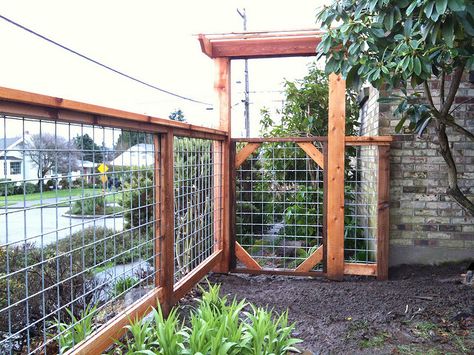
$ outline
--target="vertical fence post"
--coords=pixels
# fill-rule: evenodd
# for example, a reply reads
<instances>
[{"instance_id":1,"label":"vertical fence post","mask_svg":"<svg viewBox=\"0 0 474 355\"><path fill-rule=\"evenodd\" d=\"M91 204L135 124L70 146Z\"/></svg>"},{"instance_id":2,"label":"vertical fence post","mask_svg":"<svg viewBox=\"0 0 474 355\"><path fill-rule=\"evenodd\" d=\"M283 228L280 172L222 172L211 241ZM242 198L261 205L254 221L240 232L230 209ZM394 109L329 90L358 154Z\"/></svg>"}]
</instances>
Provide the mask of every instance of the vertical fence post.
<instances>
[{"instance_id":1,"label":"vertical fence post","mask_svg":"<svg viewBox=\"0 0 474 355\"><path fill-rule=\"evenodd\" d=\"M324 159L323 178L323 215L322 226L323 230L322 232L323 254L323 272L327 274L327 240L328 242L327 233L327 218L328 214L327 212L328 204L328 141L323 142L323 155Z\"/></svg>"},{"instance_id":2,"label":"vertical fence post","mask_svg":"<svg viewBox=\"0 0 474 355\"><path fill-rule=\"evenodd\" d=\"M161 206L161 228L160 251L160 261L161 261L159 282L163 290L163 299L162 306L163 310L167 315L172 305L174 283L174 190L174 155L173 153L174 139L173 129L168 129L167 133L162 135L160 141L161 145L160 149L161 155L160 167L161 179L160 184Z\"/></svg>"},{"instance_id":3,"label":"vertical fence post","mask_svg":"<svg viewBox=\"0 0 474 355\"><path fill-rule=\"evenodd\" d=\"M345 141L345 82L340 75L333 74L329 75L329 101L328 124L328 157L327 174L328 178L327 199L327 244L326 248L327 252L327 275L329 279L340 280L343 278L344 270L344 185Z\"/></svg>"},{"instance_id":4,"label":"vertical fence post","mask_svg":"<svg viewBox=\"0 0 474 355\"><path fill-rule=\"evenodd\" d=\"M223 225L223 155L223 147L224 143L221 141L214 141L212 146L213 168L213 200L214 204L213 215L214 250L215 251L222 250L222 235L224 226Z\"/></svg>"},{"instance_id":5,"label":"vertical fence post","mask_svg":"<svg viewBox=\"0 0 474 355\"><path fill-rule=\"evenodd\" d=\"M229 195L229 189L230 183L229 179L230 163L231 124L230 85L230 58L215 58L216 74L214 87L218 98L219 112L219 128L226 131L228 135L222 146L222 207L222 229L220 235L216 236L218 239L218 243L222 248L222 256L221 260L214 269L215 272L225 273L229 271L230 263L230 213L231 209Z\"/></svg>"},{"instance_id":6,"label":"vertical fence post","mask_svg":"<svg viewBox=\"0 0 474 355\"><path fill-rule=\"evenodd\" d=\"M388 280L389 245L389 209L390 199L389 195L390 185L390 163L389 159L390 155L390 146L380 145L382 146L378 146L378 168L377 189L378 193L377 216L377 280Z\"/></svg>"}]
</instances>

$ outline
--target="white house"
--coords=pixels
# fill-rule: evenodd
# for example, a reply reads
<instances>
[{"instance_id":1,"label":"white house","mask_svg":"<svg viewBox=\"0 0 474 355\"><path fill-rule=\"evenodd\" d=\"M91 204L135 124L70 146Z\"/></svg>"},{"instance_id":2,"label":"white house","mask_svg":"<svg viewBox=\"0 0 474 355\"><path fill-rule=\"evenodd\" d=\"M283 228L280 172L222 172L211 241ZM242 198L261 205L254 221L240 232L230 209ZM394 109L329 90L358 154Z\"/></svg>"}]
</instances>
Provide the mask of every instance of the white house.
<instances>
[{"instance_id":1,"label":"white house","mask_svg":"<svg viewBox=\"0 0 474 355\"><path fill-rule=\"evenodd\" d=\"M24 137L15 137L13 138L0 138L0 175L1 179L7 179L13 181L18 181L25 180L33 183L37 183L37 167L30 158L23 154L24 144Z\"/></svg>"},{"instance_id":2,"label":"white house","mask_svg":"<svg viewBox=\"0 0 474 355\"><path fill-rule=\"evenodd\" d=\"M118 156L107 165L112 167L114 166L118 167L125 166L127 167L132 166L154 166L154 145L142 143L143 144L138 144L131 147Z\"/></svg>"}]
</instances>

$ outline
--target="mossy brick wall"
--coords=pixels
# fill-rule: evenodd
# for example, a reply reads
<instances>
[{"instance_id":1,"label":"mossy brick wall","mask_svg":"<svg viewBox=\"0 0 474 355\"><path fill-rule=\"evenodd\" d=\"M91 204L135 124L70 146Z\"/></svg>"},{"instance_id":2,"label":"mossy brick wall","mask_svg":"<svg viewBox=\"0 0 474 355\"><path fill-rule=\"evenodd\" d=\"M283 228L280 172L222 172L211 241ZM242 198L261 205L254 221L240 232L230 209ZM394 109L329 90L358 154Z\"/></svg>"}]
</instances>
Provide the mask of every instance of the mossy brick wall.
<instances>
[{"instance_id":1,"label":"mossy brick wall","mask_svg":"<svg viewBox=\"0 0 474 355\"><path fill-rule=\"evenodd\" d=\"M395 129L398 119L392 115L393 108L385 104L378 104L377 100L379 93L371 87L370 95L361 112L361 133L365 135L394 135L395 140L391 146L391 171L390 192L391 196L390 217L390 261L392 265L404 263L427 263L434 264L446 261L474 258L474 217L468 215L446 194L447 182L447 169L445 163L433 141L434 135L429 133L420 138L412 134L396 134ZM449 132L450 142L457 165L460 186L470 197L474 199L474 143L463 136ZM468 82L466 74L455 100L455 107L459 105L454 113L458 123L474 132L474 85ZM434 82L432 88L435 101L439 99L439 89Z\"/></svg>"}]
</instances>

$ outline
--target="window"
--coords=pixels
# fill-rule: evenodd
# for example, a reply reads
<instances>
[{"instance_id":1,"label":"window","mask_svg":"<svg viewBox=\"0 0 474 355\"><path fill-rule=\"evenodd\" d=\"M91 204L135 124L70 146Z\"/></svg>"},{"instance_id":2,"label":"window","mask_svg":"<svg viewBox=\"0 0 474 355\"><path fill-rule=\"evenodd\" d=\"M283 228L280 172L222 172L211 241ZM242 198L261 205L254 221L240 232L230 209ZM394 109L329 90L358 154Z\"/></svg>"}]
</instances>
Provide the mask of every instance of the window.
<instances>
[{"instance_id":1,"label":"window","mask_svg":"<svg viewBox=\"0 0 474 355\"><path fill-rule=\"evenodd\" d=\"M11 162L10 165L10 174L12 175L16 175L21 174L21 162Z\"/></svg>"}]
</instances>

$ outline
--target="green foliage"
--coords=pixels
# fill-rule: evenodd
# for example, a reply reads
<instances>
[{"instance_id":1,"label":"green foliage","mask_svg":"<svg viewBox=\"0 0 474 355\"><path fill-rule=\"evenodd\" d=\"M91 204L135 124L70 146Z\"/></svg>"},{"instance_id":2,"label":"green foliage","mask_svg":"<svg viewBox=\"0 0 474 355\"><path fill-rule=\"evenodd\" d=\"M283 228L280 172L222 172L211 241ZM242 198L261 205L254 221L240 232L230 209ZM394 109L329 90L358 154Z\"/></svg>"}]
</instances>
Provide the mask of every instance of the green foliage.
<instances>
[{"instance_id":1,"label":"green foliage","mask_svg":"<svg viewBox=\"0 0 474 355\"><path fill-rule=\"evenodd\" d=\"M92 278L94 273L111 261L118 264L126 263L136 260L139 256L147 258L153 254L153 242L144 242L137 233L123 232L115 234L112 230L99 227L91 227L75 233L69 238L60 239L57 244L51 244L41 248L31 244L26 244L4 248L0 248L0 310L8 306L7 292L9 292L10 304L16 304L11 309L10 315L12 324L15 331L20 329L26 325L26 314L29 313L29 319L39 319L45 315L55 312L58 304L64 305L79 300L73 304L75 310L83 307L95 294L89 293L84 296L84 288ZM7 331L9 312L0 312L0 331ZM26 286L28 287L29 300L25 302ZM43 294L45 301L45 308L43 313ZM60 287L55 287L57 281ZM7 271L10 276L6 279Z\"/></svg>"},{"instance_id":2,"label":"green foliage","mask_svg":"<svg viewBox=\"0 0 474 355\"><path fill-rule=\"evenodd\" d=\"M106 200L105 196L101 195L93 195L87 194L81 199L75 201L70 211L71 215L95 216L100 215L107 215L121 212L122 210L120 207L108 206Z\"/></svg>"},{"instance_id":3,"label":"green foliage","mask_svg":"<svg viewBox=\"0 0 474 355\"><path fill-rule=\"evenodd\" d=\"M328 31L318 47L319 55L326 55L326 73L339 72L350 81L359 79L368 81L378 88L387 83L392 87L399 86L406 87L409 83L414 87L433 77L439 77L441 73L450 74L456 66L464 63L469 68L474 68L474 48L472 39L474 35L474 4L467 0L374 0L354 1L347 0L335 2L319 13L318 19ZM339 46L344 46L347 50L342 52ZM340 21L333 27L333 20Z\"/></svg>"},{"instance_id":4,"label":"green foliage","mask_svg":"<svg viewBox=\"0 0 474 355\"><path fill-rule=\"evenodd\" d=\"M199 243L197 230L206 230L211 235L212 224L208 219L213 210L212 197L209 181L213 173L213 148L212 141L199 139L175 137L174 142L174 184L175 206L175 221L176 237L175 242L176 270L185 274L191 270L198 262L196 255L199 251L195 246Z\"/></svg>"},{"instance_id":5,"label":"green foliage","mask_svg":"<svg viewBox=\"0 0 474 355\"><path fill-rule=\"evenodd\" d=\"M400 91L400 95L393 94L384 100L398 104L394 112L400 119L395 131L433 135L430 140L438 145L440 154L446 163L448 178L447 193L469 214L474 215L474 204L459 187L456 161L451 149L448 127L470 141L474 141L474 135L469 125L462 121L457 122L455 112L461 105L453 106L464 71L474 69L474 3L470 0L369 0L359 1L346 0L333 2L319 13L318 20L327 31L317 49L319 56L325 56L327 73L333 72L342 74L350 85L359 86L366 81L384 92ZM436 82L439 101L433 98L432 84ZM431 123L431 131L426 129Z\"/></svg>"},{"instance_id":6,"label":"green foliage","mask_svg":"<svg viewBox=\"0 0 474 355\"><path fill-rule=\"evenodd\" d=\"M265 109L262 110L262 117L260 123L263 137L284 137L307 136L326 136L328 124L328 103L329 93L328 76L313 63L308 70L308 74L303 78L294 82L288 81L284 82L285 96L285 101L283 109L279 112L281 115L281 122L278 124L272 119L269 111ZM358 117L357 93L353 90L348 90L346 104L346 135L357 135Z\"/></svg>"},{"instance_id":7,"label":"green foliage","mask_svg":"<svg viewBox=\"0 0 474 355\"><path fill-rule=\"evenodd\" d=\"M114 148L117 152L117 155L121 154L121 151L127 150L129 148L135 145L143 143L149 144L153 144L153 140L152 135L136 131L128 131L122 130L118 138Z\"/></svg>"},{"instance_id":8,"label":"green foliage","mask_svg":"<svg viewBox=\"0 0 474 355\"><path fill-rule=\"evenodd\" d=\"M15 184L13 181L12 183L10 179L0 179L0 196L6 196L13 195L14 193L15 188Z\"/></svg>"},{"instance_id":9,"label":"green foliage","mask_svg":"<svg viewBox=\"0 0 474 355\"><path fill-rule=\"evenodd\" d=\"M153 170L134 167L130 167L131 172L123 172L124 176L123 191L122 197L119 203L123 207L126 229L135 229L139 227L142 231L150 231L154 228L150 228L149 223L153 221L154 215L154 204L153 206L154 193Z\"/></svg>"},{"instance_id":10,"label":"green foliage","mask_svg":"<svg viewBox=\"0 0 474 355\"><path fill-rule=\"evenodd\" d=\"M23 184L18 185L20 186L15 186L14 191L14 192L16 195L25 194L32 194L38 191L38 185L28 182L27 182ZM0 194L1 196L1 192L0 190Z\"/></svg>"},{"instance_id":11,"label":"green foliage","mask_svg":"<svg viewBox=\"0 0 474 355\"><path fill-rule=\"evenodd\" d=\"M135 277L127 276L126 277L122 277L117 280L114 285L112 294L115 296L118 296L127 291L138 285L138 284L140 280Z\"/></svg>"},{"instance_id":12,"label":"green foliage","mask_svg":"<svg viewBox=\"0 0 474 355\"><path fill-rule=\"evenodd\" d=\"M90 161L92 162L99 163L103 162L104 158L104 150L98 145L94 141L87 133L83 135L77 135L73 140L74 146L79 152L81 156L82 160Z\"/></svg>"},{"instance_id":13,"label":"green foliage","mask_svg":"<svg viewBox=\"0 0 474 355\"><path fill-rule=\"evenodd\" d=\"M80 312L80 316L76 318L76 317L68 308L67 311L71 321L67 323L56 320L57 325L52 326L53 330L58 326L59 334L58 341L61 354L65 353L87 337L94 331L93 320L93 316L96 311L96 306L92 306L92 304L88 304L84 310Z\"/></svg>"},{"instance_id":14,"label":"green foliage","mask_svg":"<svg viewBox=\"0 0 474 355\"><path fill-rule=\"evenodd\" d=\"M183 122L187 121L186 120L183 113L181 109L178 109L174 111L169 115L169 119L176 121Z\"/></svg>"},{"instance_id":15,"label":"green foliage","mask_svg":"<svg viewBox=\"0 0 474 355\"><path fill-rule=\"evenodd\" d=\"M130 354L165 354L169 355L182 354L242 355L273 354L279 355L285 354L289 351L297 351L293 346L301 341L290 337L295 325L288 325L287 312L277 317L270 311L250 305L251 312L243 312L248 305L244 300L239 302L235 300L229 303L225 297L219 297L220 285L209 286L208 291L203 290L202 298L199 300L198 307L191 312L189 326L179 322L175 308L165 320L160 308L153 311L153 322L149 320L133 321L127 328L128 332L125 344L120 343L122 350Z\"/></svg>"}]
</instances>

